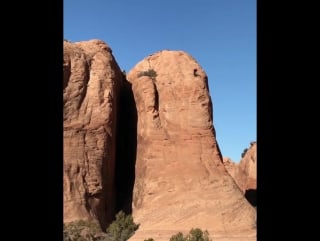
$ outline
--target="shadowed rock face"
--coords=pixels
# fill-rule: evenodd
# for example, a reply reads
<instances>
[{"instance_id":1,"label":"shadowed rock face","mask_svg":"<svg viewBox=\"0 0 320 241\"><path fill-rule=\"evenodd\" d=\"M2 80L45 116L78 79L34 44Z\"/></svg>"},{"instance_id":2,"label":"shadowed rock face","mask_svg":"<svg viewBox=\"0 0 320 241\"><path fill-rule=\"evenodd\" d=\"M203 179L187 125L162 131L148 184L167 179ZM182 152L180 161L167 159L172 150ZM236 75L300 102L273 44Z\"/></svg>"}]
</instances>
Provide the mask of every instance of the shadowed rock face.
<instances>
[{"instance_id":1,"label":"shadowed rock face","mask_svg":"<svg viewBox=\"0 0 320 241\"><path fill-rule=\"evenodd\" d=\"M132 213L132 203L133 189L135 173L135 166L137 143L137 112L130 82L125 81L123 84L119 94L118 110L117 121L117 136L116 159L116 171L115 176L116 194L116 212L122 210L126 213Z\"/></svg>"},{"instance_id":2,"label":"shadowed rock face","mask_svg":"<svg viewBox=\"0 0 320 241\"><path fill-rule=\"evenodd\" d=\"M114 188L115 170L117 108L118 94L123 76L108 46L100 40L92 40L83 42L71 43L64 41L64 61L63 65L64 71L63 87L64 113L64 191L64 222L82 219L98 219L103 229L112 220L115 210L115 192Z\"/></svg>"},{"instance_id":3,"label":"shadowed rock face","mask_svg":"<svg viewBox=\"0 0 320 241\"><path fill-rule=\"evenodd\" d=\"M169 240L170 236L178 231L183 231L187 232L194 227L205 229L216 236L223 235L234 236L255 236L255 223L256 213L254 209L245 199L243 195L222 164L222 157L215 136L215 131L213 126L212 105L209 93L207 76L199 64L189 55L181 51L162 51L149 56L135 66L129 73L127 77L132 86L138 116L137 131L137 146L134 189L133 194L133 215L136 222L140 224L140 228L130 240L143 240L152 236L158 240ZM149 69L155 70L157 77L144 76Z\"/></svg>"}]
</instances>

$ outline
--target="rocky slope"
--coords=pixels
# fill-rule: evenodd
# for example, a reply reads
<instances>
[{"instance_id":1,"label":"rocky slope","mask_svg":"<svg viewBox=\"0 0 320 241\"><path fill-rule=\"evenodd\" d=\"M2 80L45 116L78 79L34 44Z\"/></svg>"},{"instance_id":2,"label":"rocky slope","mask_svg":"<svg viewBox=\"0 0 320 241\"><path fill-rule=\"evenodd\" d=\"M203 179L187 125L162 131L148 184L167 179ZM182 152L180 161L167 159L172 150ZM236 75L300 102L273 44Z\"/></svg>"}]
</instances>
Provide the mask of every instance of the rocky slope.
<instances>
[{"instance_id":1,"label":"rocky slope","mask_svg":"<svg viewBox=\"0 0 320 241\"><path fill-rule=\"evenodd\" d=\"M222 157L215 136L212 118L212 106L206 74L199 64L187 53L180 51L162 51L149 56L137 64L129 73L127 77L132 86L138 114L137 139L137 152L133 204L133 213L135 221L141 224L139 230L130 240L142 240L149 237L154 237L158 240L166 240L178 231L188 232L192 227L198 227L207 230L216 236L242 236L246 237L255 235L255 224L256 212L246 200L234 181L227 172L222 163ZM154 70L157 75L151 74L150 70Z\"/></svg>"}]
</instances>

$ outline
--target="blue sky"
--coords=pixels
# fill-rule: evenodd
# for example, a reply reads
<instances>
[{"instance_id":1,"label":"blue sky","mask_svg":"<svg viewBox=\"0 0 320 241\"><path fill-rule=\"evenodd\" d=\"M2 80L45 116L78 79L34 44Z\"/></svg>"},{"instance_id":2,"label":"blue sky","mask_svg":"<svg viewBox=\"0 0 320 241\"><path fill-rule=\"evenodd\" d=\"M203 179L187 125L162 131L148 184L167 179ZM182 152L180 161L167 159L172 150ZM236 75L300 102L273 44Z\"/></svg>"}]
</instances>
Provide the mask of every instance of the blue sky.
<instances>
[{"instance_id":1,"label":"blue sky","mask_svg":"<svg viewBox=\"0 0 320 241\"><path fill-rule=\"evenodd\" d=\"M94 39L100 39L106 42L112 49L120 68L129 72L137 63L150 54L163 49L182 50L193 56L206 72L208 76L210 92L213 104L213 117L217 140L223 156L229 157L236 162L240 162L242 150L250 146L250 142L256 140L256 47L256 0L127 0L64 0L64 38L73 42Z\"/></svg>"}]
</instances>

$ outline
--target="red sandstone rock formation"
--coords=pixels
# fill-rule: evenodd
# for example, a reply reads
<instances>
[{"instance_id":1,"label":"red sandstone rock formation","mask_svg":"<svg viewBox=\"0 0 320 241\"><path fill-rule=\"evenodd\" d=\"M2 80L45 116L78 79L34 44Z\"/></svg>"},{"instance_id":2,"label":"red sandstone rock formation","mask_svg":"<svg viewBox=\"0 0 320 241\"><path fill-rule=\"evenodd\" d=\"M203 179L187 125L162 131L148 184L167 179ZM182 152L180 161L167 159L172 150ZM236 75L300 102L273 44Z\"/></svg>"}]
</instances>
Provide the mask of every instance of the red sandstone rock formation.
<instances>
[{"instance_id":1,"label":"red sandstone rock formation","mask_svg":"<svg viewBox=\"0 0 320 241\"><path fill-rule=\"evenodd\" d=\"M122 78L122 74L113 56L110 48L103 42L99 40L70 43L64 40L64 61L63 65L64 71L63 87L64 115L64 168L63 172L64 186L64 223L80 219L98 219L103 228L113 219L115 204L114 186L116 129L117 98Z\"/></svg>"},{"instance_id":2,"label":"red sandstone rock formation","mask_svg":"<svg viewBox=\"0 0 320 241\"><path fill-rule=\"evenodd\" d=\"M235 177L235 173L238 167L237 163L233 162L230 158L226 157L223 157L223 163L226 169L233 179Z\"/></svg>"},{"instance_id":3,"label":"red sandstone rock formation","mask_svg":"<svg viewBox=\"0 0 320 241\"><path fill-rule=\"evenodd\" d=\"M250 189L254 189L254 191L257 187L257 144L256 142L252 142L250 146L241 160L238 165L237 172L236 170L235 177L236 181L238 185L243 192Z\"/></svg>"},{"instance_id":4,"label":"red sandstone rock formation","mask_svg":"<svg viewBox=\"0 0 320 241\"><path fill-rule=\"evenodd\" d=\"M140 228L131 240L142 240L152 237L158 241L167 240L178 231L187 232L193 227L206 228L215 239L228 236L230 240L255 240L255 222L256 212L247 202L231 177L227 174L215 136L212 118L212 107L206 74L199 64L189 55L180 51L162 51L150 56L136 65L129 73L128 78L131 83L124 81L123 76L108 46L101 40L74 43L64 42L64 78L63 82L64 98L64 222L82 219L98 219L103 229L113 219L116 210L123 209L130 213L131 207L133 182L135 177L133 207L135 222L140 223ZM149 69L155 70L156 74L152 73ZM241 179L243 183L252 183ZM134 98L132 93L131 84L134 92Z\"/></svg>"},{"instance_id":5,"label":"red sandstone rock formation","mask_svg":"<svg viewBox=\"0 0 320 241\"><path fill-rule=\"evenodd\" d=\"M226 168L229 173L234 179L236 183L239 187L250 203L254 206L256 206L256 200L257 178L257 142L251 142L249 148L245 151L243 156L239 163L234 163L230 158L224 157L223 162Z\"/></svg>"},{"instance_id":6,"label":"red sandstone rock formation","mask_svg":"<svg viewBox=\"0 0 320 241\"><path fill-rule=\"evenodd\" d=\"M181 51L162 51L149 56L135 66L129 73L127 77L132 86L138 114L137 139L137 151L133 206L133 215L136 222L140 224L140 228L130 240L143 240L151 237L158 241L169 240L170 236L180 231L187 232L192 228L197 227L208 230L213 237L238 236L237 240L251 240L255 238L255 227L256 211L245 199L242 193L224 167L221 154L215 136L215 131L213 126L212 107L206 74L199 64L189 55ZM152 73L153 69L157 74Z\"/></svg>"}]
</instances>

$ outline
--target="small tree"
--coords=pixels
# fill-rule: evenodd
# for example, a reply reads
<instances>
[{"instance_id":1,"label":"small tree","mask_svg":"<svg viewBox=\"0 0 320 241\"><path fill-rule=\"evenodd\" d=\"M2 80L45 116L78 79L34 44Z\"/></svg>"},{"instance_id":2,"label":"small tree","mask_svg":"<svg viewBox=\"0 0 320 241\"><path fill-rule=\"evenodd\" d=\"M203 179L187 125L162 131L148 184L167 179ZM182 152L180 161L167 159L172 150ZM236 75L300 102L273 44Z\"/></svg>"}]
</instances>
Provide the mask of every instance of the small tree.
<instances>
[{"instance_id":1,"label":"small tree","mask_svg":"<svg viewBox=\"0 0 320 241\"><path fill-rule=\"evenodd\" d=\"M155 70L153 69L148 69L150 70L140 72L138 75L138 77L147 76L149 76L152 80L156 80L155 79L157 76L157 74Z\"/></svg>"},{"instance_id":2,"label":"small tree","mask_svg":"<svg viewBox=\"0 0 320 241\"><path fill-rule=\"evenodd\" d=\"M203 231L201 229L197 228L195 229L191 229L188 236L187 235L186 241L212 241L209 238L209 234L207 230Z\"/></svg>"},{"instance_id":3,"label":"small tree","mask_svg":"<svg viewBox=\"0 0 320 241\"><path fill-rule=\"evenodd\" d=\"M185 241L186 239L180 231L179 233L178 233L174 235L170 238L170 241Z\"/></svg>"},{"instance_id":4,"label":"small tree","mask_svg":"<svg viewBox=\"0 0 320 241\"><path fill-rule=\"evenodd\" d=\"M174 235L170 238L170 241L211 241L213 240L209 239L209 234L207 230L203 231L201 229L197 228L193 229L191 229L189 233L185 236L180 232Z\"/></svg>"},{"instance_id":5,"label":"small tree","mask_svg":"<svg viewBox=\"0 0 320 241\"><path fill-rule=\"evenodd\" d=\"M137 229L138 229L139 225L134 223L133 219L131 215L127 215L122 211L121 211L116 215L116 219L109 226L106 231L107 231L108 240L113 241L124 241L128 239L132 236Z\"/></svg>"},{"instance_id":6,"label":"small tree","mask_svg":"<svg viewBox=\"0 0 320 241\"><path fill-rule=\"evenodd\" d=\"M127 215L121 210L116 216L116 218L109 226L106 231L107 232L102 232L97 222L93 221L88 221L80 220L66 224L64 224L63 235L63 240L66 241L125 241L131 237L137 229L138 229L139 225L135 224L131 215Z\"/></svg>"}]
</instances>

